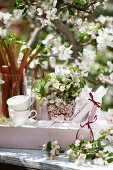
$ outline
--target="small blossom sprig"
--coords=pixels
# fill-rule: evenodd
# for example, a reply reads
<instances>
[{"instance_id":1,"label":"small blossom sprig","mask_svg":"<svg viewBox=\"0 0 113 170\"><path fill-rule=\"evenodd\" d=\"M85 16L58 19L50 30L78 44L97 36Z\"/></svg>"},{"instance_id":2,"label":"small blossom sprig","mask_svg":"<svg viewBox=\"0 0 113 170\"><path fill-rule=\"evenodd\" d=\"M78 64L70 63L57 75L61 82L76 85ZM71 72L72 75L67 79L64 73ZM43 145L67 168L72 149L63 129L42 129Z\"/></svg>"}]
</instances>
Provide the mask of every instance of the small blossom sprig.
<instances>
[{"instance_id":1,"label":"small blossom sprig","mask_svg":"<svg viewBox=\"0 0 113 170\"><path fill-rule=\"evenodd\" d=\"M105 143L108 145L109 143L109 145L113 145L113 127L109 128L111 129L103 130L102 128L101 132L100 130L101 138L103 138Z\"/></svg>"},{"instance_id":2,"label":"small blossom sprig","mask_svg":"<svg viewBox=\"0 0 113 170\"><path fill-rule=\"evenodd\" d=\"M58 141L52 141L54 142L50 141L48 142L47 143L43 145L43 150L47 151L46 152L46 158L49 159L54 160L52 159L57 159L60 153L60 148L61 150L59 143L58 145Z\"/></svg>"},{"instance_id":3,"label":"small blossom sprig","mask_svg":"<svg viewBox=\"0 0 113 170\"><path fill-rule=\"evenodd\" d=\"M66 152L69 159L71 161L75 162L76 165L80 165L86 162L86 160L90 160L93 164L102 166L103 165L107 165L105 164L112 163L113 161L113 152L109 152L109 151L105 149L106 147L105 139L106 133L103 132L103 133L98 139L93 141L85 140L79 141L81 140L76 140L75 143L70 145L70 149ZM106 131L108 132L111 130Z\"/></svg>"},{"instance_id":4,"label":"small blossom sprig","mask_svg":"<svg viewBox=\"0 0 113 170\"><path fill-rule=\"evenodd\" d=\"M83 77L85 77L84 73L80 71L77 67L75 69L74 67L69 69L59 68L55 68L55 72L54 73L50 73L44 78L46 79L38 80L35 83L34 90L37 95L37 97L40 105L41 104L44 102L47 104L55 104L58 106L61 104L65 104L65 105L70 103L76 99L76 97L78 97L82 89L86 83L85 78Z\"/></svg>"}]
</instances>

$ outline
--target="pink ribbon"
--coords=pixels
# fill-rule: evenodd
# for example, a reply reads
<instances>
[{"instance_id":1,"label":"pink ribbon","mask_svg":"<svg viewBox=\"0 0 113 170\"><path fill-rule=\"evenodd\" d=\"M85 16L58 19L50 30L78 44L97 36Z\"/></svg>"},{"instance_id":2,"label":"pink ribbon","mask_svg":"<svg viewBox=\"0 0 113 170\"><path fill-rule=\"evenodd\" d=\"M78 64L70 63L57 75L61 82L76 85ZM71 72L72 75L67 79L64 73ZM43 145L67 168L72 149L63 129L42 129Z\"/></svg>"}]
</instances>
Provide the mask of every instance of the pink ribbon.
<instances>
[{"instance_id":1,"label":"pink ribbon","mask_svg":"<svg viewBox=\"0 0 113 170\"><path fill-rule=\"evenodd\" d=\"M99 108L103 108L101 107L101 103L95 101L92 93L90 91L89 96L90 94L90 99L87 99L93 102L94 104L95 105Z\"/></svg>"},{"instance_id":2,"label":"pink ribbon","mask_svg":"<svg viewBox=\"0 0 113 170\"><path fill-rule=\"evenodd\" d=\"M92 140L94 140L94 134L92 129L90 125L90 124L94 123L97 119L97 115L95 115L92 121L89 121L89 120L84 124L82 125L80 122L80 127L78 131L77 130L76 139L78 139L78 137L80 130L86 126L89 128L87 129L90 129Z\"/></svg>"},{"instance_id":3,"label":"pink ribbon","mask_svg":"<svg viewBox=\"0 0 113 170\"><path fill-rule=\"evenodd\" d=\"M92 140L94 140L94 134L92 129L90 125L90 124L94 123L97 119L97 115L95 115L92 121L89 121L89 120L84 124L82 125L80 122L80 127L78 131L77 130L76 139L78 139L78 135L81 129L85 127L86 126L87 126L91 133ZM89 96L90 94L90 99L87 99L93 102L96 107L101 108L101 103L95 101L92 93L90 91ZM87 114L87 118L89 115L89 111Z\"/></svg>"}]
</instances>

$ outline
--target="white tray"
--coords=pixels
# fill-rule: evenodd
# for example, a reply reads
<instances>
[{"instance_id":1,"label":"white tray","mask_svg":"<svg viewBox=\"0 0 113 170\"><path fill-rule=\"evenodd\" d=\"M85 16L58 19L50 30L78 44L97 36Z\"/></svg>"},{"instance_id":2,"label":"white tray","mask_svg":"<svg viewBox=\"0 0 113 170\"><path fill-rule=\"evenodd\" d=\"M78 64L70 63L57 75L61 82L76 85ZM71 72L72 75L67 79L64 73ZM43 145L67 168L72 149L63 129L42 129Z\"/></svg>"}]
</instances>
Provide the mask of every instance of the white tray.
<instances>
[{"instance_id":1,"label":"white tray","mask_svg":"<svg viewBox=\"0 0 113 170\"><path fill-rule=\"evenodd\" d=\"M79 128L73 127L74 128L66 127L40 127L30 126L18 127L7 125L0 125L0 147L10 148L14 148L33 149L42 149L43 144L48 142L50 140L57 140L63 150L65 150L69 148L69 144L74 143L76 138L76 134ZM80 131L80 134L84 136L85 139L90 139L90 134L88 129L86 128L85 128Z\"/></svg>"}]
</instances>

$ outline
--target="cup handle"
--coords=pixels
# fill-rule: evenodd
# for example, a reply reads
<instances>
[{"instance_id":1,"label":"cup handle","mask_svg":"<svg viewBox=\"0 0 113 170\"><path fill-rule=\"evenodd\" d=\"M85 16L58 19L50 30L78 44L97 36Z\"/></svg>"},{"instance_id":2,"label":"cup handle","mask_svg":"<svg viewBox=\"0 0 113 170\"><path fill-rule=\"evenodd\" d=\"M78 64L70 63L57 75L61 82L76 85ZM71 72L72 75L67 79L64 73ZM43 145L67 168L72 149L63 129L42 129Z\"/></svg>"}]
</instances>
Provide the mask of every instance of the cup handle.
<instances>
[{"instance_id":1,"label":"cup handle","mask_svg":"<svg viewBox=\"0 0 113 170\"><path fill-rule=\"evenodd\" d=\"M29 105L29 109L31 107L35 100L35 97L31 97L30 104Z\"/></svg>"},{"instance_id":2,"label":"cup handle","mask_svg":"<svg viewBox=\"0 0 113 170\"><path fill-rule=\"evenodd\" d=\"M33 118L32 119L36 117L37 115L37 111L35 110L31 110L30 113L30 115L33 113L35 113L33 116L29 116L29 118Z\"/></svg>"}]
</instances>

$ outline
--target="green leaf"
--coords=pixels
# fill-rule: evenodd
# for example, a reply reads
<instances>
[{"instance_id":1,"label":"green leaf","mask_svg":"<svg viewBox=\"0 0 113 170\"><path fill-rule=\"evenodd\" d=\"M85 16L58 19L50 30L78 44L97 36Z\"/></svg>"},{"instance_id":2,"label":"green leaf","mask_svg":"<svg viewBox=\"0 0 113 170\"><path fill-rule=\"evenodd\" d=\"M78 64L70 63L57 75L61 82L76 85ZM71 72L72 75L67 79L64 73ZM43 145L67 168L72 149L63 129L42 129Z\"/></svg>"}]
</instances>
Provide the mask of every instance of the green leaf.
<instances>
[{"instance_id":1,"label":"green leaf","mask_svg":"<svg viewBox=\"0 0 113 170\"><path fill-rule=\"evenodd\" d=\"M23 13L22 11L22 15L25 15L27 11L27 8L25 6Z\"/></svg>"},{"instance_id":2,"label":"green leaf","mask_svg":"<svg viewBox=\"0 0 113 170\"><path fill-rule=\"evenodd\" d=\"M49 152L51 151L51 142L50 140L47 144L46 151Z\"/></svg>"},{"instance_id":3,"label":"green leaf","mask_svg":"<svg viewBox=\"0 0 113 170\"><path fill-rule=\"evenodd\" d=\"M62 79L60 75L58 75L56 76L57 80L61 81Z\"/></svg>"},{"instance_id":4,"label":"green leaf","mask_svg":"<svg viewBox=\"0 0 113 170\"><path fill-rule=\"evenodd\" d=\"M94 38L94 40L92 40L91 45L93 46L97 46L97 42Z\"/></svg>"},{"instance_id":5,"label":"green leaf","mask_svg":"<svg viewBox=\"0 0 113 170\"><path fill-rule=\"evenodd\" d=\"M113 152L110 152L108 155L108 157L112 157L113 156Z\"/></svg>"},{"instance_id":6,"label":"green leaf","mask_svg":"<svg viewBox=\"0 0 113 170\"><path fill-rule=\"evenodd\" d=\"M42 106L42 100L38 100L38 106Z\"/></svg>"},{"instance_id":7,"label":"green leaf","mask_svg":"<svg viewBox=\"0 0 113 170\"><path fill-rule=\"evenodd\" d=\"M25 7L25 5L20 5L16 8L20 9L24 9Z\"/></svg>"},{"instance_id":8,"label":"green leaf","mask_svg":"<svg viewBox=\"0 0 113 170\"><path fill-rule=\"evenodd\" d=\"M108 163L112 163L113 162L113 158L109 158L107 161Z\"/></svg>"},{"instance_id":9,"label":"green leaf","mask_svg":"<svg viewBox=\"0 0 113 170\"><path fill-rule=\"evenodd\" d=\"M31 3L35 2L35 0L30 0Z\"/></svg>"},{"instance_id":10,"label":"green leaf","mask_svg":"<svg viewBox=\"0 0 113 170\"><path fill-rule=\"evenodd\" d=\"M80 43L81 42L85 42L89 41L90 37L87 32L82 32L79 36Z\"/></svg>"},{"instance_id":11,"label":"green leaf","mask_svg":"<svg viewBox=\"0 0 113 170\"><path fill-rule=\"evenodd\" d=\"M94 159L95 157L95 153L88 153L87 155L86 153L86 158L89 159Z\"/></svg>"},{"instance_id":12,"label":"green leaf","mask_svg":"<svg viewBox=\"0 0 113 170\"><path fill-rule=\"evenodd\" d=\"M81 82L80 83L80 88L83 88L85 84L85 82L83 81Z\"/></svg>"},{"instance_id":13,"label":"green leaf","mask_svg":"<svg viewBox=\"0 0 113 170\"><path fill-rule=\"evenodd\" d=\"M75 149L75 145L73 144L71 144L69 145L72 150Z\"/></svg>"}]
</instances>

